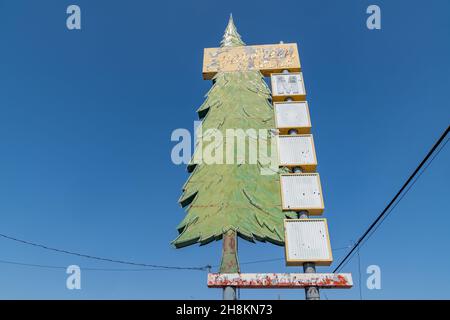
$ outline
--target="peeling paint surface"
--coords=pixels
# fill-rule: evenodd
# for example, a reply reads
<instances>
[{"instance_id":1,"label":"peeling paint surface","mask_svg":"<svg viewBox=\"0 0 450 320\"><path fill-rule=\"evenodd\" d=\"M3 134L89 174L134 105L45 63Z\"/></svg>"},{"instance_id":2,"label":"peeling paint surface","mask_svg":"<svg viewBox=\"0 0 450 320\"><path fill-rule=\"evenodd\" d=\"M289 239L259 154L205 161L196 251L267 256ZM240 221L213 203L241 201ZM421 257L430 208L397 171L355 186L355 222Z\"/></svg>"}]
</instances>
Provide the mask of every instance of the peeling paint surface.
<instances>
[{"instance_id":1,"label":"peeling paint surface","mask_svg":"<svg viewBox=\"0 0 450 320\"><path fill-rule=\"evenodd\" d=\"M237 273L224 274L218 273L208 273L208 287L215 288L220 288L226 286L230 286L242 288L301 288L313 286L324 288L351 288L353 285L352 276L348 273L339 274L327 273L317 273L313 274L297 273L255 273L251 274Z\"/></svg>"},{"instance_id":2,"label":"peeling paint surface","mask_svg":"<svg viewBox=\"0 0 450 320\"><path fill-rule=\"evenodd\" d=\"M243 46L245 45L227 47L213 48L205 48L203 62L203 77L208 80L212 79L217 72L229 72L257 70L261 71L266 77L273 73L280 72L284 69L288 69L292 72L300 71L300 62L297 45L296 43L287 43L285 44L257 45L251 46Z\"/></svg>"}]
</instances>

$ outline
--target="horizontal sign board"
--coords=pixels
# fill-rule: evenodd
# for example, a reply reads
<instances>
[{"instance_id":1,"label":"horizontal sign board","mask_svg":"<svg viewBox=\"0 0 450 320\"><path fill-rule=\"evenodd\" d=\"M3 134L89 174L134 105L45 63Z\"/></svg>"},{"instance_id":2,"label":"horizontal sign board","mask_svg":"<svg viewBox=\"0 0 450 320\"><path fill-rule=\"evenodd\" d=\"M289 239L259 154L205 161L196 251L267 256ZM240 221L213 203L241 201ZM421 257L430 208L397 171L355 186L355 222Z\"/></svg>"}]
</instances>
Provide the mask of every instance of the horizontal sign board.
<instances>
[{"instance_id":1,"label":"horizontal sign board","mask_svg":"<svg viewBox=\"0 0 450 320\"><path fill-rule=\"evenodd\" d=\"M282 135L278 136L278 151L279 165L289 167L299 167L303 169L303 172L312 172L316 170L317 162L313 138L312 134L308 134L304 135Z\"/></svg>"},{"instance_id":2,"label":"horizontal sign board","mask_svg":"<svg viewBox=\"0 0 450 320\"><path fill-rule=\"evenodd\" d=\"M307 262L313 262L317 265L322 266L329 266L333 261L332 253L327 223L326 219L286 219L284 224L285 228L285 242L286 264L289 266L300 266Z\"/></svg>"},{"instance_id":3,"label":"horizontal sign board","mask_svg":"<svg viewBox=\"0 0 450 320\"><path fill-rule=\"evenodd\" d=\"M317 173L298 173L294 174L284 174L280 175L282 208L284 210L289 210L299 211L306 210L312 215L320 215L324 210L324 204L319 174Z\"/></svg>"},{"instance_id":4,"label":"horizontal sign board","mask_svg":"<svg viewBox=\"0 0 450 320\"><path fill-rule=\"evenodd\" d=\"M263 45L247 46L226 47L214 48L205 48L203 62L203 79L212 79L217 72L227 72L240 71L257 70L261 71L264 76L270 76L271 73L278 73L284 70L288 70L291 72L296 72L300 71L300 62L298 53L297 44L293 43L286 44Z\"/></svg>"},{"instance_id":5,"label":"horizontal sign board","mask_svg":"<svg viewBox=\"0 0 450 320\"><path fill-rule=\"evenodd\" d=\"M291 98L296 101L304 101L306 98L306 92L302 73L280 73L278 74L271 74L271 78L272 94L273 101L283 101L287 98Z\"/></svg>"},{"instance_id":6,"label":"horizontal sign board","mask_svg":"<svg viewBox=\"0 0 450 320\"><path fill-rule=\"evenodd\" d=\"M280 132L282 134L288 134L290 129L296 129L298 133L303 134L310 133L311 127L310 113L309 112L308 103L305 101L293 102L274 102L275 121L276 127Z\"/></svg>"},{"instance_id":7,"label":"horizontal sign board","mask_svg":"<svg viewBox=\"0 0 450 320\"><path fill-rule=\"evenodd\" d=\"M252 288L303 288L313 286L323 288L351 288L353 285L352 276L348 273L339 274L331 273L259 273L255 274L235 273L225 274L227 273L208 273L208 287L217 288L228 286L251 289Z\"/></svg>"}]
</instances>

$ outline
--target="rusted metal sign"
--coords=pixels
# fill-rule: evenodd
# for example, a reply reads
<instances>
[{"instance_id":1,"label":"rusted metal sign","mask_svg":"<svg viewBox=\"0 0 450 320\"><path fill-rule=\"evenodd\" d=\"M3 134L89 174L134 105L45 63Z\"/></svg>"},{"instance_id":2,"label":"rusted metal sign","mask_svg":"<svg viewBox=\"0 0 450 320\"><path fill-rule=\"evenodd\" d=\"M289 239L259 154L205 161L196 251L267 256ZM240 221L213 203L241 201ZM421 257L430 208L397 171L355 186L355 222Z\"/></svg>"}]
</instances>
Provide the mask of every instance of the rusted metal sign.
<instances>
[{"instance_id":1,"label":"rusted metal sign","mask_svg":"<svg viewBox=\"0 0 450 320\"><path fill-rule=\"evenodd\" d=\"M293 43L287 44L262 45L248 46L220 47L220 48L204 48L203 73L203 79L212 79L217 72L227 72L253 70L260 70L266 76L270 76L271 73L278 73L285 69L291 72L300 72L300 62L298 53L297 44Z\"/></svg>"},{"instance_id":2,"label":"rusted metal sign","mask_svg":"<svg viewBox=\"0 0 450 320\"><path fill-rule=\"evenodd\" d=\"M208 287L217 288L228 286L251 289L252 288L301 288L314 286L322 288L351 288L353 285L352 276L348 273L339 274L329 273L314 273L310 274L304 273L260 273L254 274L234 273L230 274L210 273L208 275Z\"/></svg>"}]
</instances>

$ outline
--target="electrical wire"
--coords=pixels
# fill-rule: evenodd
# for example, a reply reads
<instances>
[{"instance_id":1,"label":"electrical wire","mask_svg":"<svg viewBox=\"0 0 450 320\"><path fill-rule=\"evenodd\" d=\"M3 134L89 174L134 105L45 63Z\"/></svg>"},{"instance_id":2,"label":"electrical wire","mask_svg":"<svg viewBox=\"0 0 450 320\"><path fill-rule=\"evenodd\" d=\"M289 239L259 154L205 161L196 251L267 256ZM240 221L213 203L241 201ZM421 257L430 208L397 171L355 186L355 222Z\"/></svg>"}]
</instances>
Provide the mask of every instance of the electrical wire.
<instances>
[{"instance_id":1,"label":"electrical wire","mask_svg":"<svg viewBox=\"0 0 450 320\"><path fill-rule=\"evenodd\" d=\"M413 181L408 187L403 194L399 197L397 202L392 206L386 214L379 222L374 228L360 244L360 246L364 245L378 229L389 215L397 206L400 202L414 185L425 171L431 164L433 161L445 146L449 140L448 138L439 150L438 148L438 150L424 168L417 176ZM341 265L340 269L341 269L353 258L353 254L346 262ZM336 272L337 268L333 271Z\"/></svg>"},{"instance_id":2,"label":"electrical wire","mask_svg":"<svg viewBox=\"0 0 450 320\"><path fill-rule=\"evenodd\" d=\"M3 234L0 233L0 237L17 242L28 245L41 248L47 250L65 254L76 256L89 259L120 264L137 266L144 267L164 269L181 270L191 270L204 271L208 269L208 266L198 267L189 267L175 266L159 265L143 263L139 263L130 261L113 259L96 256L84 254L72 251L61 249L51 247L33 242L21 239Z\"/></svg>"},{"instance_id":3,"label":"electrical wire","mask_svg":"<svg viewBox=\"0 0 450 320\"><path fill-rule=\"evenodd\" d=\"M165 271L174 270L174 269L160 268L138 268L134 269L128 268L105 268L83 267L79 267L84 271L90 271L113 272L135 272L158 271ZM0 259L0 264L17 265L17 266L30 267L42 269L59 270L65 270L68 268L65 266L52 265L31 263L15 261ZM284 260L284 258L277 258L275 259L271 259L252 261L241 263L242 264L248 264L270 262L275 261ZM211 268L215 266L205 266L205 271L211 272ZM332 250L334 251L343 250L349 247L342 247ZM175 269L176 270L184 270L182 269Z\"/></svg>"},{"instance_id":4,"label":"electrical wire","mask_svg":"<svg viewBox=\"0 0 450 320\"><path fill-rule=\"evenodd\" d=\"M422 175L445 146L448 142L449 140L448 138L439 150L437 151L424 168L417 176L413 181L408 187L403 194L399 197L398 201L394 204L387 214L381 219L379 224L377 224L377 225L362 243L361 245L362 245L371 238L371 237L378 229L385 220L398 204L415 184Z\"/></svg>"},{"instance_id":5,"label":"electrical wire","mask_svg":"<svg viewBox=\"0 0 450 320\"><path fill-rule=\"evenodd\" d=\"M147 271L168 271L171 269L157 268L143 268L137 269L105 268L82 267L79 268L83 270L84 271L103 271L120 272L124 272ZM39 268L44 269L48 269L67 270L67 267L65 266L48 265L28 263L15 261L5 260L0 260L0 264L18 265L19 266Z\"/></svg>"},{"instance_id":6,"label":"electrical wire","mask_svg":"<svg viewBox=\"0 0 450 320\"><path fill-rule=\"evenodd\" d=\"M114 263L130 265L144 267L148 267L144 269L119 269L97 268L83 268L83 270L102 271L149 271L172 270L187 270L206 271L210 272L211 268L215 267L219 267L219 265L213 265L215 266L208 265L200 267L188 267L176 266L158 265L134 262L123 260L119 260L95 256L80 253L63 249L60 249L37 243L21 239L0 233L0 237L13 241L32 246L56 252L80 257L95 260ZM26 266L33 267L60 269L67 268L62 266L52 266L17 262L2 260L0 260L0 263L21 265ZM261 263L284 260L284 258L276 258L270 259L252 261L241 263L241 265ZM332 250L335 251L345 249L349 247L343 247Z\"/></svg>"},{"instance_id":7,"label":"electrical wire","mask_svg":"<svg viewBox=\"0 0 450 320\"><path fill-rule=\"evenodd\" d=\"M433 161L445 146L448 141L447 139L440 149L438 149L439 146L446 137L450 129L449 125L427 154L421 162L416 168L400 189L388 204L353 246L350 251L340 262L333 272L334 273L338 272L353 256L353 254L358 247L363 244L363 241L369 238L378 228L384 220L392 211L398 204L408 192L411 188ZM419 172L422 168L427 162L436 150L438 150L425 167L423 171ZM413 181L411 185L410 184L411 181ZM416 179L417 173L418 175Z\"/></svg>"}]
</instances>

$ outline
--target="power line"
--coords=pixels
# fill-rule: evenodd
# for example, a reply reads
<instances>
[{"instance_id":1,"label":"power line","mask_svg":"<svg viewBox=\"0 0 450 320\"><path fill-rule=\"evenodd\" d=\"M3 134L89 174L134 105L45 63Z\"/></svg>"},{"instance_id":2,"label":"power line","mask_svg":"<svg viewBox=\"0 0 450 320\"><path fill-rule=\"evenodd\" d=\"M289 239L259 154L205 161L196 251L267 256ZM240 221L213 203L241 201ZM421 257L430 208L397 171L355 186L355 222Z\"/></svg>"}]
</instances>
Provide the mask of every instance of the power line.
<instances>
[{"instance_id":1,"label":"power line","mask_svg":"<svg viewBox=\"0 0 450 320\"><path fill-rule=\"evenodd\" d=\"M137 266L144 267L148 267L145 269L119 269L97 268L83 268L83 270L102 271L149 271L172 270L185 270L208 271L213 267L218 267L218 265L213 266L209 265L198 267L188 267L176 266L158 265L119 260L84 254L63 249L60 249L18 238L0 233L0 237L13 241L47 250L56 252L80 257L95 260L114 263ZM17 262L2 260L0 260L0 263L42 268L55 269L64 269L67 267L59 266L54 266L35 264ZM241 263L242 265L269 262L283 260L285 258L276 258L274 259L258 260ZM346 249L347 247L335 248L334 251Z\"/></svg>"},{"instance_id":2,"label":"power line","mask_svg":"<svg viewBox=\"0 0 450 320\"><path fill-rule=\"evenodd\" d=\"M349 259L353 257L353 252L357 246L362 246L375 232L389 215L395 208L413 186L420 177L431 164L436 157L445 146L448 141L447 139L442 146L435 154L424 168L417 176L405 191L404 187L410 182L412 177L416 174L433 153L448 133L450 127L448 127L429 152L404 185L379 216L372 224L369 228L358 241L354 246L350 252L349 252L335 269L333 272L336 272L346 265ZM403 192L396 203L392 205L392 204L401 192Z\"/></svg>"},{"instance_id":3,"label":"power line","mask_svg":"<svg viewBox=\"0 0 450 320\"><path fill-rule=\"evenodd\" d=\"M398 200L390 209L377 225L371 232L367 237L368 238L364 239L360 246L361 246L371 238L371 237L378 229L396 207L409 191L415 184L422 175L431 164L448 142L448 138L446 141L438 151L436 151L434 155L423 169L412 182L399 198Z\"/></svg>"},{"instance_id":4,"label":"power line","mask_svg":"<svg viewBox=\"0 0 450 320\"><path fill-rule=\"evenodd\" d=\"M126 268L105 268L83 267L79 267L84 271L90 271L113 272L137 272L156 271L160 271L181 270L179 269L157 268L138 268L134 269ZM0 259L0 264L5 264L37 268L43 269L60 270L66 270L67 268L66 266L54 265L40 264L23 262L7 260ZM273 258L275 259L258 260L241 263L242 265L249 264L269 262L275 261L284 260L284 258ZM350 247L342 247L340 248L333 249L333 251L343 250ZM206 271L213 267L208 265L204 267Z\"/></svg>"},{"instance_id":5,"label":"power line","mask_svg":"<svg viewBox=\"0 0 450 320\"><path fill-rule=\"evenodd\" d=\"M348 260L352 255L357 247L361 245L361 244L370 233L372 230L376 231L380 223L386 218L403 198L415 183L419 179L422 174L429 166L435 158L445 146L447 144L448 140L444 143L442 147L437 151L435 155L424 169L412 183L409 188L407 188L410 183L420 171L424 165L446 137L450 129L449 125L440 137L429 151L425 157L413 172L400 189L384 209L364 233L358 240L347 255L345 256L334 270L333 273L336 273Z\"/></svg>"},{"instance_id":6,"label":"power line","mask_svg":"<svg viewBox=\"0 0 450 320\"><path fill-rule=\"evenodd\" d=\"M129 272L152 271L168 271L171 269L157 268L146 268L136 269L114 268L101 268L83 267L79 267L84 271L100 271L123 272ZM65 266L47 265L21 262L6 260L0 260L0 264L18 265L19 266L31 267L45 269L55 269L59 270L61 269L65 270L68 268Z\"/></svg>"},{"instance_id":7,"label":"power line","mask_svg":"<svg viewBox=\"0 0 450 320\"><path fill-rule=\"evenodd\" d=\"M44 245L21 239L6 235L0 233L0 237L17 242L28 245L41 248L47 250L61 253L80 257L95 260L114 263L144 267L165 269L184 270L189 270L206 271L209 266L197 267L186 267L174 266L158 265L142 263L133 262L129 261L112 259L84 254L67 250L60 249L51 247Z\"/></svg>"},{"instance_id":8,"label":"power line","mask_svg":"<svg viewBox=\"0 0 450 320\"><path fill-rule=\"evenodd\" d=\"M397 206L400 202L406 195L409 191L415 184L421 176L431 164L445 146L449 140L447 139L440 149L438 149L434 155L423 169L417 176L403 193L398 199L398 201L392 206L375 227L360 244L360 246L364 245L370 238L378 229L390 214ZM353 259L353 254L346 262L342 264L343 265L339 268L341 269L349 262L352 257ZM336 272L336 268L335 271L333 272Z\"/></svg>"}]
</instances>

